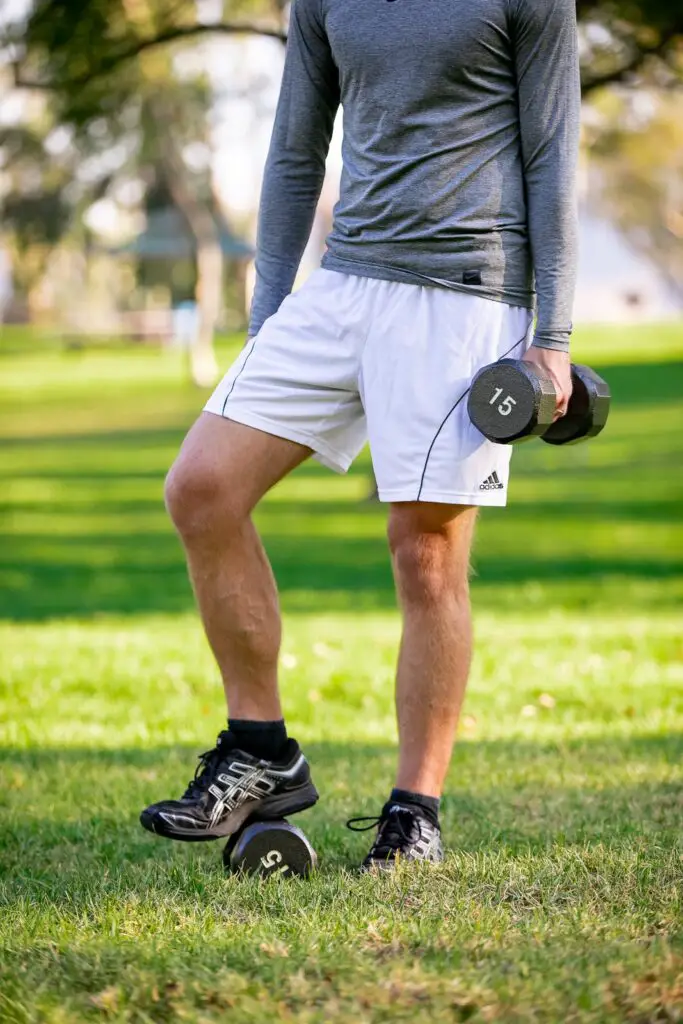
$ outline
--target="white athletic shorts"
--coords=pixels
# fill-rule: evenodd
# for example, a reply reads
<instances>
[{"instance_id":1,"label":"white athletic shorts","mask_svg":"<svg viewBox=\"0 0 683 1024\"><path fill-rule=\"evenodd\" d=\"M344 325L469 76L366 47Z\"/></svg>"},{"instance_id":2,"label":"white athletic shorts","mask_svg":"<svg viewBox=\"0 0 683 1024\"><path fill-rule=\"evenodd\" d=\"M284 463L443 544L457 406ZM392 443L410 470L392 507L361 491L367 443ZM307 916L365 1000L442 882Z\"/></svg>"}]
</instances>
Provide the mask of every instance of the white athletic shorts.
<instances>
[{"instance_id":1,"label":"white athletic shorts","mask_svg":"<svg viewBox=\"0 0 683 1024\"><path fill-rule=\"evenodd\" d=\"M256 337L251 339L204 407L207 411L309 447L320 462L338 472L346 472L368 439L381 501L392 502L418 501L502 507L506 503L511 447L490 443L472 425L466 412L469 383L478 369L506 356L521 357L531 340L532 311L453 290L366 278L320 269L267 320Z\"/></svg>"}]
</instances>

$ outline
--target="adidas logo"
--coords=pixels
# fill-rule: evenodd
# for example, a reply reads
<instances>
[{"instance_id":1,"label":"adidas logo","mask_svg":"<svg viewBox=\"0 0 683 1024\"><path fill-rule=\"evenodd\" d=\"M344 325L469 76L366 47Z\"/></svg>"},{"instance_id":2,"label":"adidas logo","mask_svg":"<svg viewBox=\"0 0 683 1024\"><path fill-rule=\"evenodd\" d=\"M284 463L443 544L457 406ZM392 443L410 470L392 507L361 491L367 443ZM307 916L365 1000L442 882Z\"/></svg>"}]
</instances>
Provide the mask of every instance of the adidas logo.
<instances>
[{"instance_id":1,"label":"adidas logo","mask_svg":"<svg viewBox=\"0 0 683 1024\"><path fill-rule=\"evenodd\" d=\"M500 480L495 470L480 486L479 489L483 491L504 489L504 485Z\"/></svg>"}]
</instances>

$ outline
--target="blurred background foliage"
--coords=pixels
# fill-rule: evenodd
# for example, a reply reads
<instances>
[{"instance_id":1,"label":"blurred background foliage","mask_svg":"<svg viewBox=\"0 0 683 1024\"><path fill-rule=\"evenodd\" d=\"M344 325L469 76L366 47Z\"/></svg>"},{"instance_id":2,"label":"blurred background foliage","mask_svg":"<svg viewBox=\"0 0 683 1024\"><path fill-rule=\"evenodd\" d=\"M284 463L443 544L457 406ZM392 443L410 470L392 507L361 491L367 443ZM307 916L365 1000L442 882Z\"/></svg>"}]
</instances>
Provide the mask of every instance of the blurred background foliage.
<instances>
[{"instance_id":1,"label":"blurred background foliage","mask_svg":"<svg viewBox=\"0 0 683 1024\"><path fill-rule=\"evenodd\" d=\"M596 105L601 118L591 149L593 159L602 172L598 186L598 194L602 207L619 226L634 247L648 256L657 264L672 290L683 297L683 108L680 93L670 90L657 97L641 94L639 102L615 91L604 91Z\"/></svg>"},{"instance_id":2,"label":"blurred background foliage","mask_svg":"<svg viewBox=\"0 0 683 1024\"><path fill-rule=\"evenodd\" d=\"M133 63L145 53L159 50L166 44L194 38L208 32L265 34L285 40L287 5L284 0L231 0L223 5L222 16L200 20L194 4L148 0L37 0L27 22L11 33L20 44L16 67L17 80L59 91L65 117L77 121L119 110L114 97L122 87L134 98L137 83L133 73L120 80L122 65ZM618 2L611 0L578 0L577 13L585 32L584 87L587 91L622 80L647 66L658 75L680 74L680 45L683 34L683 5L677 0L649 0ZM116 90L107 89L114 78Z\"/></svg>"},{"instance_id":3,"label":"blurred background foliage","mask_svg":"<svg viewBox=\"0 0 683 1024\"><path fill-rule=\"evenodd\" d=\"M285 0L202 0L196 3L161 0L33 0L23 16L6 21L2 29L0 74L8 88L36 98L32 115L18 124L0 126L0 164L6 184L0 195L3 229L12 251L15 289L28 295L40 281L52 250L64 240L86 254L94 241L84 214L104 196L132 195L142 211L149 211L151 196L165 195L168 204L181 211L197 245L192 277L199 313L191 360L194 380L208 385L217 375L212 339L225 302L225 257L215 212L219 204L212 180L215 83L201 59L181 59L196 50L198 40L224 36L264 36L285 42L289 7ZM681 89L683 82L683 0L577 0L582 46L582 83L588 107L586 142L593 170L591 201L617 225L632 246L658 267L673 292L683 295L683 218ZM233 88L248 93L252 83L234 81ZM232 326L247 312L245 301Z\"/></svg>"}]
</instances>

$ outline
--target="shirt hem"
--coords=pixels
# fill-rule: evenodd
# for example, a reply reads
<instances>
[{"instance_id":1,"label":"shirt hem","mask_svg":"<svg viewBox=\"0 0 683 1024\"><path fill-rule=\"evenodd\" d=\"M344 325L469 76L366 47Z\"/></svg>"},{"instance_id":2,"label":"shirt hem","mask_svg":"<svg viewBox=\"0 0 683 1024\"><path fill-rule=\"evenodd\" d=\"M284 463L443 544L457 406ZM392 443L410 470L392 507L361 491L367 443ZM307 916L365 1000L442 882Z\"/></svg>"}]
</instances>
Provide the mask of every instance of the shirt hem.
<instances>
[{"instance_id":1,"label":"shirt hem","mask_svg":"<svg viewBox=\"0 0 683 1024\"><path fill-rule=\"evenodd\" d=\"M322 259L321 266L326 269L359 276L410 284L456 291L507 304L512 306L534 310L534 293L530 292L522 296L518 291L512 292L504 288L492 288L452 281L379 263L357 260L339 255L328 250Z\"/></svg>"}]
</instances>

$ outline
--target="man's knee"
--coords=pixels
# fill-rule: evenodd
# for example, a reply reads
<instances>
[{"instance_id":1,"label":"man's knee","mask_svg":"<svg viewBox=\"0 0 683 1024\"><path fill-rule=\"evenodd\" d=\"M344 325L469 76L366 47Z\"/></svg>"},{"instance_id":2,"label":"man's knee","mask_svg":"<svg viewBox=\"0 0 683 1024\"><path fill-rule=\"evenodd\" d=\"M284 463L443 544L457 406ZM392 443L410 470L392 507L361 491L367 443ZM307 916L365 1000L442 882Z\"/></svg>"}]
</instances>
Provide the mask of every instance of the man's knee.
<instances>
[{"instance_id":1,"label":"man's knee","mask_svg":"<svg viewBox=\"0 0 683 1024\"><path fill-rule=\"evenodd\" d=\"M437 602L449 599L466 599L468 590L470 544L475 512L462 509L468 513L466 518L455 512L452 518L430 518L429 513L412 515L409 511L392 515L389 520L388 537L398 587L403 601Z\"/></svg>"},{"instance_id":2,"label":"man's knee","mask_svg":"<svg viewBox=\"0 0 683 1024\"><path fill-rule=\"evenodd\" d=\"M166 508L179 534L186 540L219 530L224 533L234 531L249 513L241 507L238 488L231 485L229 475L221 470L214 462L197 457L188 457L181 452L167 475L164 493Z\"/></svg>"}]
</instances>

